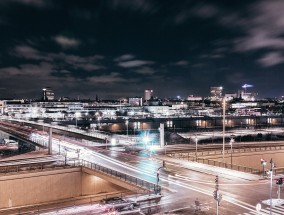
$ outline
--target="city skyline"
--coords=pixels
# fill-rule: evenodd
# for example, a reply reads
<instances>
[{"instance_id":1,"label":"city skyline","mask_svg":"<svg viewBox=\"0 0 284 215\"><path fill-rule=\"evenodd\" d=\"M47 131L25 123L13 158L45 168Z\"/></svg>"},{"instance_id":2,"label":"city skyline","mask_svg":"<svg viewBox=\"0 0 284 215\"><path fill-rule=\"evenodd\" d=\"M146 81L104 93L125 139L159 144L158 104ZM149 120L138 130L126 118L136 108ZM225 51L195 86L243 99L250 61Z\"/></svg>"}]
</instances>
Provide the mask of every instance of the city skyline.
<instances>
[{"instance_id":1,"label":"city skyline","mask_svg":"<svg viewBox=\"0 0 284 215\"><path fill-rule=\"evenodd\" d=\"M180 96L184 98L190 95L207 96L211 86L224 86L224 93L234 93L246 83L254 86L249 92L258 92L261 97L279 97L283 95L283 81L284 76L282 72L284 59L282 48L284 43L283 34L284 28L283 16L284 2L276 0L269 1L229 2L220 0L208 1L194 1L184 0L177 2L171 1L163 2L152 0L101 0L81 2L77 0L46 1L42 0L2 0L0 4L1 47L0 56L0 97L33 98L40 98L42 87L49 86L54 90L56 97L68 96L93 99L98 95L102 98L110 98L142 96L145 89L153 89L156 97L173 97Z\"/></svg>"}]
</instances>

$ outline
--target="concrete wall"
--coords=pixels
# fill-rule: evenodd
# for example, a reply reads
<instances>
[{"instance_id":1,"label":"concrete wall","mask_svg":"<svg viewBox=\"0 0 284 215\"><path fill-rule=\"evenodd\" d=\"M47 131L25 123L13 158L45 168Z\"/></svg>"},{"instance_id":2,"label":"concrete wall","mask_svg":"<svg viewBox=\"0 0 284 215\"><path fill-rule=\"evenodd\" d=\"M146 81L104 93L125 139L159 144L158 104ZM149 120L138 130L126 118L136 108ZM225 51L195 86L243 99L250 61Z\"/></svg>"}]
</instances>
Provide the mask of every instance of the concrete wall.
<instances>
[{"instance_id":1,"label":"concrete wall","mask_svg":"<svg viewBox=\"0 0 284 215\"><path fill-rule=\"evenodd\" d=\"M82 171L82 168L71 168L69 169L62 169L38 172L0 176L0 208L7 208L20 206L24 206L47 202L73 198L74 197L79 197L83 195L89 195L112 192L121 192L126 191L126 189L93 175Z\"/></svg>"},{"instance_id":2,"label":"concrete wall","mask_svg":"<svg viewBox=\"0 0 284 215\"><path fill-rule=\"evenodd\" d=\"M5 176L0 177L0 208L8 207L12 207L24 205L33 204L50 201L57 199L62 199L74 197L81 195L81 169L80 168L72 169L60 170L40 172L25 174L20 174Z\"/></svg>"},{"instance_id":3,"label":"concrete wall","mask_svg":"<svg viewBox=\"0 0 284 215\"><path fill-rule=\"evenodd\" d=\"M88 181L87 183L83 183L86 187L86 185L90 186L92 185L88 183L92 183L97 185L96 187L100 190L105 191L103 190L108 190L108 192L112 192L114 188L115 190L119 189L119 191L131 191L135 193L146 191L139 187L129 183L123 180L121 180L111 177L108 175L104 173L94 170L83 167L82 168L82 172L85 173L83 179ZM97 180L94 182L91 181L93 177L89 177L93 175L95 175L97 176ZM83 193L89 192L86 190L91 189L87 187L83 189ZM101 180L105 180L105 184L104 182L102 185ZM101 187L98 188L98 185L99 186Z\"/></svg>"},{"instance_id":4,"label":"concrete wall","mask_svg":"<svg viewBox=\"0 0 284 215\"><path fill-rule=\"evenodd\" d=\"M90 174L86 173L83 170L82 175L82 195L88 195L104 193L120 191L123 192L129 191L119 186L100 178L95 175Z\"/></svg>"},{"instance_id":5,"label":"concrete wall","mask_svg":"<svg viewBox=\"0 0 284 215\"><path fill-rule=\"evenodd\" d=\"M237 153L233 154L233 164L248 167L259 169L262 169L261 162L260 164L260 159L263 159L267 161L266 169L267 168L271 167L269 166L269 162L272 157L273 162L276 163L276 167L284 167L284 151L282 150L276 150L274 151L263 151L255 152L241 153ZM222 155L214 156L202 156L203 158L215 160L222 162ZM230 163L231 161L231 156L230 152L226 152L225 155L225 162Z\"/></svg>"}]
</instances>

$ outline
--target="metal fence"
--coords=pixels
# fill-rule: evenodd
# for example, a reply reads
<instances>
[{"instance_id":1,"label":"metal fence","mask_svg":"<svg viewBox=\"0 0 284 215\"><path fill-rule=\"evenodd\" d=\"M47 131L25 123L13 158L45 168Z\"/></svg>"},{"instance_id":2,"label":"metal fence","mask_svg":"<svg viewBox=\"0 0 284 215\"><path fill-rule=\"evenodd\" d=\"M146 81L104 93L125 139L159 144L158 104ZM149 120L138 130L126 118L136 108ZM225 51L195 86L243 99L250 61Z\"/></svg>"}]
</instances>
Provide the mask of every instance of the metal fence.
<instances>
[{"instance_id":1,"label":"metal fence","mask_svg":"<svg viewBox=\"0 0 284 215\"><path fill-rule=\"evenodd\" d=\"M93 170L99 171L108 175L127 182L136 186L140 187L149 191L149 193L153 192L154 193L160 193L161 189L160 185L150 182L144 180L127 174L123 173L113 169L102 166L98 164L89 162L90 161L81 160L81 165L85 167L89 168Z\"/></svg>"},{"instance_id":2,"label":"metal fence","mask_svg":"<svg viewBox=\"0 0 284 215\"><path fill-rule=\"evenodd\" d=\"M133 192L114 192L112 193L107 193L88 196L75 197L71 199L61 200L53 202L42 203L26 206L22 206L11 208L6 208L0 209L0 215L14 214L29 215L40 214L64 209L68 209L72 207L75 207L87 204L97 204L101 202L101 200L114 197L126 197L133 194Z\"/></svg>"},{"instance_id":3,"label":"metal fence","mask_svg":"<svg viewBox=\"0 0 284 215\"><path fill-rule=\"evenodd\" d=\"M260 147L255 146L250 148L251 147L241 148L232 148L232 152L231 149L226 148L224 152L229 154L232 153L251 153L255 152L270 151L280 150L284 150L284 146L283 145L275 146L271 146L267 145L269 146L258 146ZM200 156L220 155L223 153L223 151L221 150L207 150L205 151L199 151L198 154ZM196 153L194 152L190 152L186 154L192 155ZM272 144L270 143L269 143L267 144Z\"/></svg>"},{"instance_id":4,"label":"metal fence","mask_svg":"<svg viewBox=\"0 0 284 215\"><path fill-rule=\"evenodd\" d=\"M263 171L258 169L253 168L244 166L236 165L229 163L219 162L219 161L203 158L201 158L193 156L189 153L169 153L168 155L174 158L191 161L195 161L201 163L214 166L219 167L230 169L247 173L258 174L263 174Z\"/></svg>"},{"instance_id":5,"label":"metal fence","mask_svg":"<svg viewBox=\"0 0 284 215\"><path fill-rule=\"evenodd\" d=\"M50 162L34 164L29 164L9 165L1 167L0 168L0 175L3 174L24 173L28 172L37 171L52 170L57 169L70 168L82 166L87 168L101 172L110 176L134 185L141 188L147 190L150 194L151 192L156 193L160 193L161 189L160 185L141 179L125 173L120 172L116 170L94 163L84 160L78 160L77 159L73 160L63 161L59 160L55 162Z\"/></svg>"},{"instance_id":6,"label":"metal fence","mask_svg":"<svg viewBox=\"0 0 284 215\"><path fill-rule=\"evenodd\" d=\"M59 161L55 162L50 162L34 164L27 164L9 165L0 167L0 175L7 174L21 173L25 173L39 171L51 170L58 169L68 168L79 167L80 165L76 162L68 162L68 166L64 161Z\"/></svg>"}]
</instances>

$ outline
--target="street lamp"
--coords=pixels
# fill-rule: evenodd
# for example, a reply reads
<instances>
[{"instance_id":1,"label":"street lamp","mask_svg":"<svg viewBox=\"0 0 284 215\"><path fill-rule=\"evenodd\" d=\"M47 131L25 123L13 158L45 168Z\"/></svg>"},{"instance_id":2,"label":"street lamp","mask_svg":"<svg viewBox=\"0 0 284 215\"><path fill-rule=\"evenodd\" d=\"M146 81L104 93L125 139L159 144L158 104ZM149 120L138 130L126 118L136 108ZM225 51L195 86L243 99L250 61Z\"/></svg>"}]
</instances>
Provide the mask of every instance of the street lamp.
<instances>
[{"instance_id":1,"label":"street lamp","mask_svg":"<svg viewBox=\"0 0 284 215\"><path fill-rule=\"evenodd\" d=\"M223 97L223 149L222 153L223 157L222 155L223 159L223 163L224 163L224 159L225 145L225 97Z\"/></svg>"},{"instance_id":2,"label":"street lamp","mask_svg":"<svg viewBox=\"0 0 284 215\"><path fill-rule=\"evenodd\" d=\"M144 136L143 141L145 145L145 150L146 148L146 147L148 144L150 140L149 136L148 135L148 134Z\"/></svg>"},{"instance_id":3,"label":"street lamp","mask_svg":"<svg viewBox=\"0 0 284 215\"><path fill-rule=\"evenodd\" d=\"M81 149L77 149L76 152L78 156L78 161L80 158L80 153Z\"/></svg>"},{"instance_id":4,"label":"street lamp","mask_svg":"<svg viewBox=\"0 0 284 215\"><path fill-rule=\"evenodd\" d=\"M196 135L195 137L196 148L195 152L196 162L197 160L197 145L198 139Z\"/></svg>"},{"instance_id":5,"label":"street lamp","mask_svg":"<svg viewBox=\"0 0 284 215\"><path fill-rule=\"evenodd\" d=\"M76 126L77 129L77 118L79 117L80 113L79 112L75 112L75 116Z\"/></svg>"},{"instance_id":6,"label":"street lamp","mask_svg":"<svg viewBox=\"0 0 284 215\"><path fill-rule=\"evenodd\" d=\"M231 153L231 169L232 167L232 148L234 141L234 139L232 138L230 139Z\"/></svg>"},{"instance_id":7,"label":"street lamp","mask_svg":"<svg viewBox=\"0 0 284 215\"><path fill-rule=\"evenodd\" d=\"M263 177L265 177L265 173L264 169L267 163L264 159L261 159L261 164L263 168Z\"/></svg>"},{"instance_id":8,"label":"street lamp","mask_svg":"<svg viewBox=\"0 0 284 215\"><path fill-rule=\"evenodd\" d=\"M128 136L128 126L129 122L127 118L125 122L127 129L127 138Z\"/></svg>"}]
</instances>

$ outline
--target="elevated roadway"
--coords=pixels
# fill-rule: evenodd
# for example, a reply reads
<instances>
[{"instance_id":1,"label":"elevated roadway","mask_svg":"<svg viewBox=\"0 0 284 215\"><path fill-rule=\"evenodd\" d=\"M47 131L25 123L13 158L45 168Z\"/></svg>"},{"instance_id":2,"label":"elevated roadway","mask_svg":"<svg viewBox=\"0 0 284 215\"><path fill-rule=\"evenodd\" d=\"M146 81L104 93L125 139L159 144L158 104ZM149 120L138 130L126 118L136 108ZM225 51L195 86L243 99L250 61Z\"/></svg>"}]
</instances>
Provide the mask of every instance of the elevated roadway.
<instances>
[{"instance_id":1,"label":"elevated roadway","mask_svg":"<svg viewBox=\"0 0 284 215\"><path fill-rule=\"evenodd\" d=\"M188 168L186 161L183 162L183 165L171 165L164 169L162 168L157 179L157 170L162 166L162 162L154 157L142 157L137 155L110 150L101 150L98 152L94 149L89 149L87 145L82 144L82 142L74 143L68 142L68 139L61 139L53 138L53 146L54 153L58 153L72 157L72 151L74 157L86 160L94 163L98 163L106 167L112 167L117 171L122 172L153 183L158 184L162 187L162 192L166 197L159 204L163 211L176 210L186 210L185 205L193 201L197 198L204 204L208 204L209 210L214 212L216 204L212 195L215 185L214 181L216 174L220 175L220 191L223 195L222 207L220 209L220 214L236 214L250 212L254 212L256 203L267 198L269 191L269 180L258 180L239 177L235 174L228 174L220 169L211 172L205 171L198 165L194 168ZM48 138L43 135L36 134L31 137L36 142L46 143ZM272 193L276 193L276 188L274 184ZM179 163L178 159L175 161L170 161ZM185 212L184 214L190 214Z\"/></svg>"}]
</instances>

